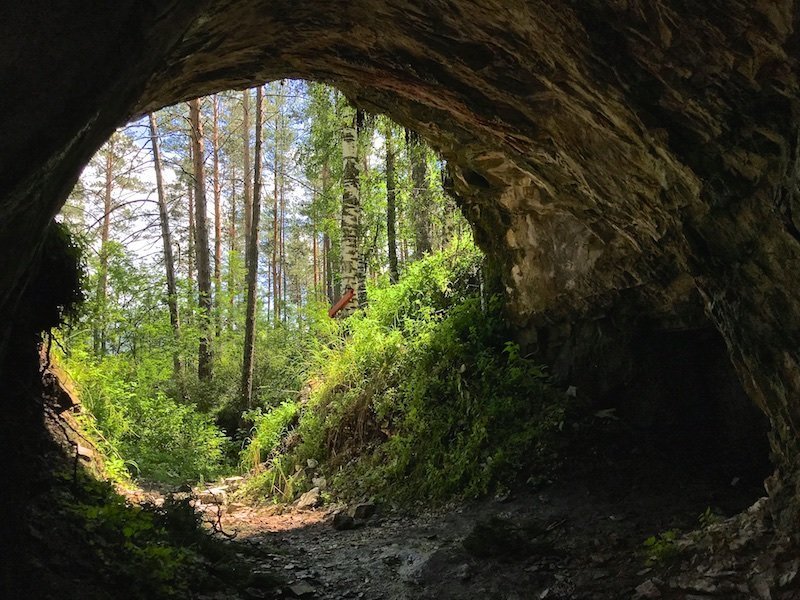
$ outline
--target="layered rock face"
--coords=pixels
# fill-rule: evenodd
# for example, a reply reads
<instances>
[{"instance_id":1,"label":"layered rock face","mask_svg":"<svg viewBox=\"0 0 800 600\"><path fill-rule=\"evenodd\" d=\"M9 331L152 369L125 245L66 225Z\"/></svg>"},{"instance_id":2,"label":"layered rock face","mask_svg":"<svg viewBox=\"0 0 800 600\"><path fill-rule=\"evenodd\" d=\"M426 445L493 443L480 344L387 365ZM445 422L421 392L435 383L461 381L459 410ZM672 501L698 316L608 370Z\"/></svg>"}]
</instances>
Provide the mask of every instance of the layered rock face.
<instances>
[{"instance_id":1,"label":"layered rock face","mask_svg":"<svg viewBox=\"0 0 800 600\"><path fill-rule=\"evenodd\" d=\"M88 14L73 6L62 14L43 1L28 2L0 21L4 111L0 111L4 141L0 149L0 299L6 316L22 309L17 299L36 256L37 242L86 160L119 123L153 109L198 95L290 76L333 82L364 108L385 113L422 133L449 161L463 209L483 246L500 269L522 337L572 375L604 372L604 347L623 347L636 327L715 327L722 337L745 390L771 419L778 477L772 483L776 498L796 470L800 429L800 239L797 6L788 0L562 0L473 0L298 2L287 0L175 0L169 3L119 2Z\"/></svg>"}]
</instances>

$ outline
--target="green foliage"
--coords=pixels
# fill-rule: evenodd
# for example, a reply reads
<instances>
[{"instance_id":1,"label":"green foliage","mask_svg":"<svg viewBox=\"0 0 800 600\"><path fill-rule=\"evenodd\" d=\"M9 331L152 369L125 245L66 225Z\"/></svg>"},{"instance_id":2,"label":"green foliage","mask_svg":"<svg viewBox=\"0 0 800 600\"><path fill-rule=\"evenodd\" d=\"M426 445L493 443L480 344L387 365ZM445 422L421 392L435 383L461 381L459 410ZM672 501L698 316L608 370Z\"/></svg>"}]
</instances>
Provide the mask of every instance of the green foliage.
<instances>
[{"instance_id":1,"label":"green foliage","mask_svg":"<svg viewBox=\"0 0 800 600\"><path fill-rule=\"evenodd\" d=\"M147 365L140 370L123 356L110 356L96 361L81 351L75 351L67 362L67 368L77 382L83 404L95 421L101 433L106 456L119 457L111 463L113 475L121 476L121 456L127 459L125 465L138 476L157 481L174 482L211 478L218 473L222 462L225 438L211 422L209 417L198 412L193 406L177 402L162 392L156 390L152 380L147 377Z\"/></svg>"},{"instance_id":2,"label":"green foliage","mask_svg":"<svg viewBox=\"0 0 800 600\"><path fill-rule=\"evenodd\" d=\"M235 549L212 536L203 526L201 514L195 511L188 498L167 496L162 504L131 505L115 492L111 485L80 474L75 482L70 475L64 474L61 484L48 500L44 519L57 525L59 540L52 540L50 535L46 541L78 551L73 568L90 569L93 583L106 588L114 588L114 597L134 599L161 598L187 598L221 589L241 591L252 584L248 567L237 554L242 548ZM268 583L266 575L259 579L259 587L264 588ZM88 593L86 597L99 597Z\"/></svg>"},{"instance_id":3,"label":"green foliage","mask_svg":"<svg viewBox=\"0 0 800 600\"><path fill-rule=\"evenodd\" d=\"M298 405L293 402L284 402L278 406L264 413L259 409L253 411L246 415L247 419L255 423L251 431L251 437L248 444L241 454L241 463L247 467L254 469L272 456L279 447L290 426L297 416L299 411Z\"/></svg>"},{"instance_id":4,"label":"green foliage","mask_svg":"<svg viewBox=\"0 0 800 600\"><path fill-rule=\"evenodd\" d=\"M248 479L241 491L242 495L249 497L270 497L276 502L291 502L298 491L303 491L306 483L305 473L302 469L296 468L293 457L286 455L278 455L271 460L267 469L256 473Z\"/></svg>"},{"instance_id":5,"label":"green foliage","mask_svg":"<svg viewBox=\"0 0 800 600\"><path fill-rule=\"evenodd\" d=\"M189 209L194 182L183 105L158 111L157 119L176 282L177 319L174 328L167 309L165 261L155 215L151 152L139 142L148 126L139 121L114 135L89 164L61 217L81 234L86 254L86 303L71 315L57 338L64 349L63 364L76 381L85 404L84 426L103 452L111 478L122 480L131 475L168 483L216 476L227 468L272 464L262 478L267 488L289 497L300 484L293 461L304 452L340 465L363 453L350 472L388 452L391 460L368 472L379 488L409 473L418 478L465 453L446 481L432 479L432 488L480 490L527 460L511 448L492 455L495 413L520 410L524 418L542 416L501 386L519 374L521 393L538 394L546 378L516 352L502 352L510 336L496 315L472 331L472 321L486 321L476 293L480 254L469 241L459 240L447 251L414 265L414 212L410 146L401 144L402 127L367 115L359 128L361 226L358 239L373 302L369 310L343 323L327 317L328 303L341 293L342 126L350 111L348 98L327 85L287 81L267 85L262 158L272 175L273 189L262 205L259 279L253 399L245 401L241 392L245 299L243 181L253 167L244 165L244 91L218 94L214 103L204 102L203 117L219 144L214 154L220 168L208 170L221 210L218 285L214 285L211 339L214 373L201 381L197 374L199 340L207 335L199 308L196 272L198 232ZM443 187L443 162L428 147L425 151L431 235L434 248L445 246L464 223ZM393 140L397 211L394 216L400 267L407 274L401 285L387 285L388 241L385 139ZM410 450L427 426L443 438ZM295 455L280 455L295 447L285 443L290 432L304 443ZM249 144L256 137L252 98L250 102ZM489 371L497 367L505 371L495 382ZM447 407L468 413L450 419ZM526 439L540 439L531 429Z\"/></svg>"},{"instance_id":6,"label":"green foliage","mask_svg":"<svg viewBox=\"0 0 800 600\"><path fill-rule=\"evenodd\" d=\"M318 370L312 378L312 393L296 430L303 441L291 455L297 465L311 458L324 461L337 489L346 494L372 495L376 493L401 499L423 497L441 500L454 495L480 495L496 484L510 481L523 469L544 468L553 461L551 434L562 427L566 408L562 395L555 395L542 368L523 357L502 320L500 300L491 297L483 313L476 279L482 256L472 244L461 239L448 248L412 265L399 284L370 289L370 307L342 324L340 337L317 352ZM280 469L287 471L284 459Z\"/></svg>"},{"instance_id":7,"label":"green foliage","mask_svg":"<svg viewBox=\"0 0 800 600\"><path fill-rule=\"evenodd\" d=\"M707 528L720 522L724 519L718 514L710 507L708 507L698 516L698 522L702 528Z\"/></svg>"},{"instance_id":8,"label":"green foliage","mask_svg":"<svg viewBox=\"0 0 800 600\"><path fill-rule=\"evenodd\" d=\"M193 565L197 560L197 551L207 537L200 528L199 517L187 503L169 499L161 508L153 505L130 506L107 484L87 479L81 485L74 500L69 503L68 510L80 535L85 537L84 544L95 552L97 561L105 564L106 568L113 567L113 583L124 598L172 598L187 597L192 579L199 575Z\"/></svg>"},{"instance_id":9,"label":"green foliage","mask_svg":"<svg viewBox=\"0 0 800 600\"><path fill-rule=\"evenodd\" d=\"M651 565L672 561L678 556L680 552L676 542L680 533L678 530L672 529L647 538L644 543L646 559L646 564Z\"/></svg>"}]
</instances>

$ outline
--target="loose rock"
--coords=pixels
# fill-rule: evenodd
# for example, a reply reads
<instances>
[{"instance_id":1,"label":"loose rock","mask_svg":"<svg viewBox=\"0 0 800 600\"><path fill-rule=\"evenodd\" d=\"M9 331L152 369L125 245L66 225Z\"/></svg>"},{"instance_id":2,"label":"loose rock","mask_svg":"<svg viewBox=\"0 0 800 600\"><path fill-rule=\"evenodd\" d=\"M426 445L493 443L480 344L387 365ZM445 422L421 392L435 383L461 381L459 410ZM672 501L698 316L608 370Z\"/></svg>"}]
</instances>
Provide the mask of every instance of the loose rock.
<instances>
[{"instance_id":1,"label":"loose rock","mask_svg":"<svg viewBox=\"0 0 800 600\"><path fill-rule=\"evenodd\" d=\"M654 599L661 598L662 594L653 580L654 579L649 579L636 587L637 598L646 599Z\"/></svg>"},{"instance_id":2,"label":"loose rock","mask_svg":"<svg viewBox=\"0 0 800 600\"><path fill-rule=\"evenodd\" d=\"M377 509L376 505L373 503L362 503L355 506L352 510L352 516L356 519L367 519L374 515Z\"/></svg>"},{"instance_id":3,"label":"loose rock","mask_svg":"<svg viewBox=\"0 0 800 600\"><path fill-rule=\"evenodd\" d=\"M288 586L287 589L293 597L300 598L307 597L315 594L315 590L312 586L305 582L299 582Z\"/></svg>"},{"instance_id":4,"label":"loose rock","mask_svg":"<svg viewBox=\"0 0 800 600\"><path fill-rule=\"evenodd\" d=\"M334 529L341 531L346 530L350 530L355 528L355 522L354 518L347 514L343 512L339 512L334 515L332 523Z\"/></svg>"},{"instance_id":5,"label":"loose rock","mask_svg":"<svg viewBox=\"0 0 800 600\"><path fill-rule=\"evenodd\" d=\"M317 507L321 504L320 489L319 487L315 487L302 495L298 501L297 508L301 510L305 510Z\"/></svg>"}]
</instances>

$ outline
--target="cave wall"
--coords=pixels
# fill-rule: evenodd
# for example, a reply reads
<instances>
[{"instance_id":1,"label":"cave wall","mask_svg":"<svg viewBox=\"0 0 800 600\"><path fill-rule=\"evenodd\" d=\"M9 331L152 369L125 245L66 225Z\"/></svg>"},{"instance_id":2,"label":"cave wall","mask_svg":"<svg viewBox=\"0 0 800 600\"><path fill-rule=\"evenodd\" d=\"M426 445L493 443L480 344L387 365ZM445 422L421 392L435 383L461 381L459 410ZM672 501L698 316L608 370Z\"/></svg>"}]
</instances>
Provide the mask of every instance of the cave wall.
<instances>
[{"instance_id":1,"label":"cave wall","mask_svg":"<svg viewBox=\"0 0 800 600\"><path fill-rule=\"evenodd\" d=\"M32 0L0 14L0 75L4 92L0 117L5 142L0 147L0 309L13 316L42 233L86 161L116 126L144 112L195 96L284 77L312 78L336 84L361 107L385 113L424 134L450 162L461 205L481 244L500 269L522 337L548 347L576 369L593 360L565 350L593 331L609 347L631 333L625 321L651 318L709 322L720 332L746 392L771 418L778 473L770 490L777 496L796 470L800 427L800 208L798 200L798 8L789 0L563 0L557 3L543 0L354 0L348 3L278 0L208 0L56 6L42 0ZM592 325L619 314L619 322L607 331ZM0 346L9 347L10 326L1 326Z\"/></svg>"}]
</instances>

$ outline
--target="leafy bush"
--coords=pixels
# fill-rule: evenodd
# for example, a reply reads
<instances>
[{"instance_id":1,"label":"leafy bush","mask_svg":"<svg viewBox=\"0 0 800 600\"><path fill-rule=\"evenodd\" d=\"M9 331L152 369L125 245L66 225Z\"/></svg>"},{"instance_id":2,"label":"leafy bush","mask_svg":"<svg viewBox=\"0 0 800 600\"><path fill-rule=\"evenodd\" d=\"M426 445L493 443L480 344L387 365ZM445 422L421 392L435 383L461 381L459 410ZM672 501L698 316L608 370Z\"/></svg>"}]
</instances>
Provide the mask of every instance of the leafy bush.
<instances>
[{"instance_id":1,"label":"leafy bush","mask_svg":"<svg viewBox=\"0 0 800 600\"><path fill-rule=\"evenodd\" d=\"M76 381L84 407L92 417L84 417L84 423L95 421L97 430L95 437L102 437L101 447L107 456L118 457L110 462L115 469L120 470L119 461L124 457L125 466L136 475L152 480L168 482L188 481L213 477L219 471L222 461L225 438L208 417L197 411L194 406L177 402L158 389L136 365L122 356L111 356L98 360L89 357L81 351L76 351L67 362L67 367Z\"/></svg>"},{"instance_id":2,"label":"leafy bush","mask_svg":"<svg viewBox=\"0 0 800 600\"><path fill-rule=\"evenodd\" d=\"M47 549L54 554L68 549L77 550L77 554L70 559L60 585L77 573L82 573L100 590L92 591L81 589L79 596L66 592L66 597L107 598L112 590L114 598L189 598L223 589L234 594L250 585L248 565L241 559L242 548L235 548L211 535L202 524L202 515L194 510L189 498L167 496L162 504L131 505L113 491L112 484L98 481L81 473L75 480L69 472L59 476L60 482L36 506L41 523L53 531L44 540ZM266 578L261 576L260 585L264 585Z\"/></svg>"},{"instance_id":3,"label":"leafy bush","mask_svg":"<svg viewBox=\"0 0 800 600\"><path fill-rule=\"evenodd\" d=\"M288 430L290 425L297 417L299 410L298 404L292 402L285 402L263 414L260 408L248 414L247 418L255 423L250 440L241 454L241 461L243 465L254 469L275 453Z\"/></svg>"},{"instance_id":4,"label":"leafy bush","mask_svg":"<svg viewBox=\"0 0 800 600\"><path fill-rule=\"evenodd\" d=\"M644 543L646 559L646 564L650 566L661 563L669 562L675 559L680 553L680 549L676 544L680 531L672 529L647 538Z\"/></svg>"},{"instance_id":5,"label":"leafy bush","mask_svg":"<svg viewBox=\"0 0 800 600\"><path fill-rule=\"evenodd\" d=\"M324 461L326 470L335 475L334 486L342 493L356 495L380 494L402 499L420 497L442 499L455 495L484 494L495 484L511 481L524 468L542 468L553 460L551 434L562 427L566 408L563 394L555 394L543 369L521 355L503 320L501 300L493 296L483 303L478 295L477 275L481 260L479 250L461 240L446 250L413 264L399 284L370 290L370 306L343 323L338 340L318 350L316 374L312 378L312 392L297 429L302 441L291 456L297 465L311 458Z\"/></svg>"}]
</instances>

